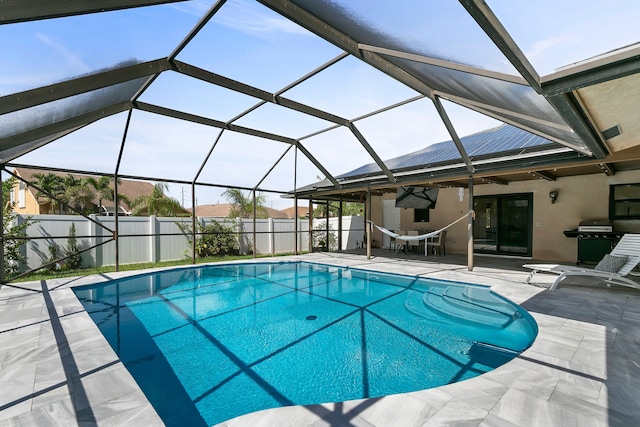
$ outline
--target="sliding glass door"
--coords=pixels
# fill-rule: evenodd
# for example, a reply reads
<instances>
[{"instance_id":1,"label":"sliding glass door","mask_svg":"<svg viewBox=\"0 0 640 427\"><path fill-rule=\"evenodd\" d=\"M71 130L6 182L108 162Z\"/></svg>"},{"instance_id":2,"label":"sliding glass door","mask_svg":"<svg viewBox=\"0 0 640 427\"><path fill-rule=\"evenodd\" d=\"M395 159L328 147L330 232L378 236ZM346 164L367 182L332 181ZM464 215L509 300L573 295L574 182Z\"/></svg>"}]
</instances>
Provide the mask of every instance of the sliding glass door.
<instances>
[{"instance_id":1,"label":"sliding glass door","mask_svg":"<svg viewBox=\"0 0 640 427\"><path fill-rule=\"evenodd\" d=\"M518 194L514 195L481 196L474 198L474 209L476 213L476 218L474 222L474 248L476 252L527 256L531 256L532 224L532 194Z\"/></svg>"}]
</instances>

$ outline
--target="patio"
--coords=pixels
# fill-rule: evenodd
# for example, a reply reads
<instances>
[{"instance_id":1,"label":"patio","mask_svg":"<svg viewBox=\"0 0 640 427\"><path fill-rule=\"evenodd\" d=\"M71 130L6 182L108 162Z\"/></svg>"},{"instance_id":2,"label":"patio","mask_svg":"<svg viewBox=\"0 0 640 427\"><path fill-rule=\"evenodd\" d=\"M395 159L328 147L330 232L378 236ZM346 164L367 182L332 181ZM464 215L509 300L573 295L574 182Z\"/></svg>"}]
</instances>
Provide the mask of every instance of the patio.
<instances>
[{"instance_id":1,"label":"patio","mask_svg":"<svg viewBox=\"0 0 640 427\"><path fill-rule=\"evenodd\" d=\"M299 407L277 408L246 415L222 424L228 426L344 426L404 426L458 424L464 425L573 426L624 426L640 424L640 313L640 292L620 287L610 289L575 277L550 294L543 286L552 282L553 276L537 275L538 287L522 283L528 273L520 264L531 261L476 256L474 271L468 271L466 256L401 256L385 250L374 250L371 260L367 260L363 249L345 253L320 253L291 257L278 257L276 261L305 260L403 274L416 275L488 285L496 292L523 306L539 322L539 334L533 345L516 359L480 377L438 388L381 398ZM133 274L129 272L97 276L3 285L0 289L0 380L3 385L0 395L0 425L163 425L154 410L71 291L71 287Z\"/></svg>"}]
</instances>

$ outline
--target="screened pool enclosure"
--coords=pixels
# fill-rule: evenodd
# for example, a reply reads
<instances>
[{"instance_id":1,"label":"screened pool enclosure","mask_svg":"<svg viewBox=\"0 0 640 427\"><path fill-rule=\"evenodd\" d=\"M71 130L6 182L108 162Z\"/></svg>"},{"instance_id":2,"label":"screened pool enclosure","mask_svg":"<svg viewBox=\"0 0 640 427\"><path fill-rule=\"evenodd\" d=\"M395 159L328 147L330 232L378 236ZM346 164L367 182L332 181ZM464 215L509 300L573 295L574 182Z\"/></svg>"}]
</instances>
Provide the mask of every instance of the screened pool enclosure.
<instances>
[{"instance_id":1,"label":"screened pool enclosure","mask_svg":"<svg viewBox=\"0 0 640 427\"><path fill-rule=\"evenodd\" d=\"M330 202L363 202L365 215L370 215L370 197L394 191L402 185L468 188L472 196L473 185L549 177L550 172L580 175L590 168L606 172L639 168L637 99L640 94L640 28L635 24L640 14L638 2L524 2L516 6L492 0L429 1L335 0L230 0L226 1L110 0L76 1L6 0L0 3L0 37L5 41L0 76L0 159L3 181L12 176L16 168L111 177L116 188L120 179L166 183L168 194L194 213L196 206L223 202L225 189L241 190L253 198L264 195L267 206L277 208ZM109 238L98 242L114 252L117 267L121 232L117 215L112 225L97 224ZM464 138L502 126L508 131L480 146L468 144ZM510 128L532 135L525 140L508 136ZM311 233L296 226L292 234ZM440 142L438 156L429 148ZM389 161L408 155L412 161ZM191 232L197 235L193 214Z\"/></svg>"}]
</instances>

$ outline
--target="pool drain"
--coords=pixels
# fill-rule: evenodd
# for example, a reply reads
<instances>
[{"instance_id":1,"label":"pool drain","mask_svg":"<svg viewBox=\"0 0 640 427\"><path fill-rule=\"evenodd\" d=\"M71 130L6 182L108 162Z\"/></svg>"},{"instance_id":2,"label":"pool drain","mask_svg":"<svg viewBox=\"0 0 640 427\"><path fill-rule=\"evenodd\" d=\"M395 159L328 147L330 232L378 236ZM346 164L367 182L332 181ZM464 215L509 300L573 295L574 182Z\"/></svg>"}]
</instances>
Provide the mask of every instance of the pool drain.
<instances>
[{"instance_id":1,"label":"pool drain","mask_svg":"<svg viewBox=\"0 0 640 427\"><path fill-rule=\"evenodd\" d=\"M306 317L306 320L316 320L317 318L317 316L315 315L310 315Z\"/></svg>"}]
</instances>

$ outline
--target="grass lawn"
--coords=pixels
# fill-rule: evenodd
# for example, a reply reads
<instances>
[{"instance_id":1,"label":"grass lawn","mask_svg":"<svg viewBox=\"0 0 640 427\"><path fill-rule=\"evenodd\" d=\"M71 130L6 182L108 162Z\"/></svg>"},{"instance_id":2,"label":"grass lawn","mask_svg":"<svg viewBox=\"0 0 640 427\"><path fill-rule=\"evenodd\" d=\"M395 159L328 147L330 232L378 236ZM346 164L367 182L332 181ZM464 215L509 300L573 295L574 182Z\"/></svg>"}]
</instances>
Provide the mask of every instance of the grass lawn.
<instances>
[{"instance_id":1,"label":"grass lawn","mask_svg":"<svg viewBox=\"0 0 640 427\"><path fill-rule=\"evenodd\" d=\"M21 282L78 276L85 276L95 274L115 272L116 270L115 266L103 266L101 267L93 267L81 269L50 272L51 271L36 271L29 275L15 279L9 279L10 282ZM191 259L186 259L158 262L154 263L122 264L120 266L119 271L141 270L152 268L186 265L192 265ZM199 258L196 260L197 264L229 261L236 260L253 259L252 255L244 255L240 256L235 256L213 257ZM292 255L287 253L284 254L257 256L257 258L264 257Z\"/></svg>"}]
</instances>

